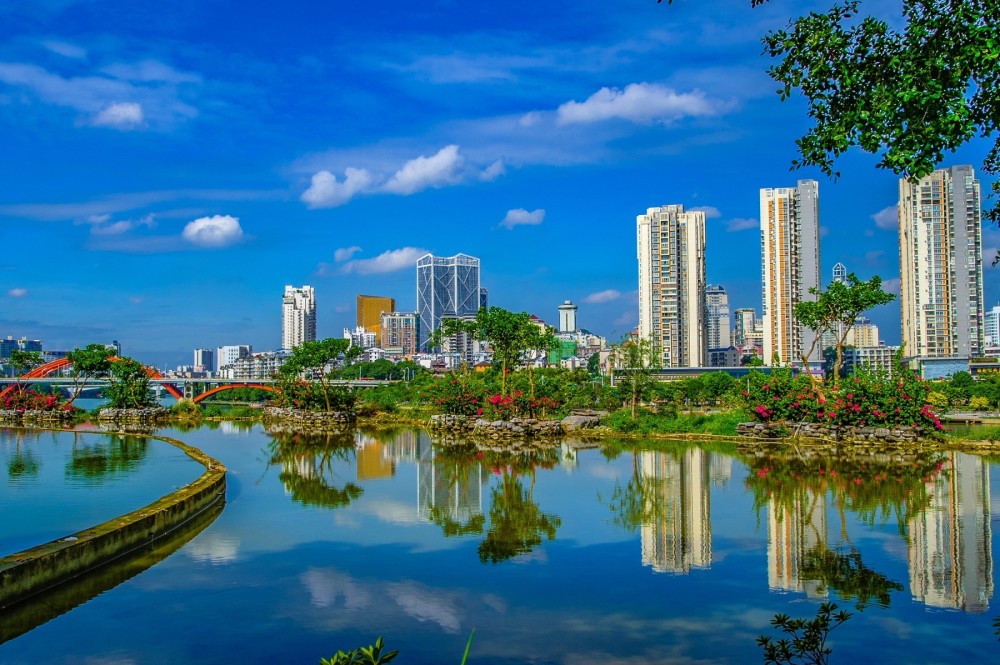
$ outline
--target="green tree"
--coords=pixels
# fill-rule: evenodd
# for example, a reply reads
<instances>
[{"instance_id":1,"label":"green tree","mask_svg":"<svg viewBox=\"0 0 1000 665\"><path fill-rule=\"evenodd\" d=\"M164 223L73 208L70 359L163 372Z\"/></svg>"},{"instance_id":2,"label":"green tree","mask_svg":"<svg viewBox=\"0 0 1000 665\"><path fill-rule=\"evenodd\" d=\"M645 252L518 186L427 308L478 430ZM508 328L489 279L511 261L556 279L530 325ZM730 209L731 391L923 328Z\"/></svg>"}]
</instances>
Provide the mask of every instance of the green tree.
<instances>
[{"instance_id":1,"label":"green tree","mask_svg":"<svg viewBox=\"0 0 1000 665\"><path fill-rule=\"evenodd\" d=\"M41 353L34 351L25 351L18 349L14 349L11 353L8 364L13 370L15 379L16 391L21 392L23 388L20 379L22 376L43 363L43 359Z\"/></svg>"},{"instance_id":2,"label":"green tree","mask_svg":"<svg viewBox=\"0 0 1000 665\"><path fill-rule=\"evenodd\" d=\"M903 0L899 27L874 16L860 16L858 0L835 0L825 12L818 11L792 19L784 29L772 31L762 38L765 53L777 61L768 70L782 100L788 100L795 90L805 98L812 127L797 141L799 157L792 162L793 167L816 166L835 178L834 161L853 146L879 157L878 166L906 178L917 179L930 173L949 153L978 136L994 140L984 160L983 170L994 175L1000 171L1000 65L1000 8L994 0ZM1000 222L1000 200L986 214L993 223ZM1000 190L1000 179L993 183L994 194ZM767 0L750 0L754 7Z\"/></svg>"},{"instance_id":3,"label":"green tree","mask_svg":"<svg viewBox=\"0 0 1000 665\"><path fill-rule=\"evenodd\" d=\"M282 366L280 372L285 379L300 378L310 379L315 377L319 382L326 412L331 412L331 399L333 388L326 367L338 359L341 354L346 352L350 344L349 340L332 338L304 342L293 349L291 355Z\"/></svg>"},{"instance_id":4,"label":"green tree","mask_svg":"<svg viewBox=\"0 0 1000 665\"><path fill-rule=\"evenodd\" d=\"M118 409L130 409L147 408L157 404L149 389L150 383L150 378L146 369L140 362L128 357L123 357L112 363L108 379L109 384L104 393L109 399L108 407Z\"/></svg>"},{"instance_id":5,"label":"green tree","mask_svg":"<svg viewBox=\"0 0 1000 665\"><path fill-rule=\"evenodd\" d=\"M652 373L653 369L658 366L656 352L651 340L642 338L625 339L621 344L613 347L611 357L613 364L613 376L626 402L630 405L631 415L635 420L638 405L649 393L653 384Z\"/></svg>"},{"instance_id":6,"label":"green tree","mask_svg":"<svg viewBox=\"0 0 1000 665\"><path fill-rule=\"evenodd\" d=\"M82 348L78 348L67 354L67 358L72 364L73 391L67 403L72 404L80 395L90 380L102 378L107 378L111 372L112 366L111 358L112 353L105 345L94 343Z\"/></svg>"},{"instance_id":7,"label":"green tree","mask_svg":"<svg viewBox=\"0 0 1000 665\"><path fill-rule=\"evenodd\" d=\"M866 282L860 281L854 273L850 273L844 282L836 281L829 284L825 292L813 287L808 290L817 298L813 301L803 301L795 304L794 313L800 323L813 331L815 336L809 349L802 354L803 367L808 367L809 359L821 342L824 334L832 331L837 335L836 350L836 358L833 369L834 386L838 385L845 341L858 316L876 306L891 302L895 296L882 290L882 279L876 275ZM810 374L811 383L817 396L822 396L822 391L817 379Z\"/></svg>"}]
</instances>

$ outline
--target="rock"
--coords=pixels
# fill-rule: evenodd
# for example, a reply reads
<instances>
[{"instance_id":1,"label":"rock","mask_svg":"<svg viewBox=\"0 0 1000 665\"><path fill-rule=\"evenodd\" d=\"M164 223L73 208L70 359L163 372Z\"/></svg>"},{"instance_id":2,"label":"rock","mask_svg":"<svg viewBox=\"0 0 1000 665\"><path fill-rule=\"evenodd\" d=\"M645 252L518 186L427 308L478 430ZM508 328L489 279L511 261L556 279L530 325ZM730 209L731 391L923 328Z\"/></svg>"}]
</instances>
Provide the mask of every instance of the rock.
<instances>
[{"instance_id":1,"label":"rock","mask_svg":"<svg viewBox=\"0 0 1000 665\"><path fill-rule=\"evenodd\" d=\"M564 418L560 422L562 430L566 432L572 432L581 429L589 429L597 426L600 421L600 417L596 415L574 413Z\"/></svg>"}]
</instances>

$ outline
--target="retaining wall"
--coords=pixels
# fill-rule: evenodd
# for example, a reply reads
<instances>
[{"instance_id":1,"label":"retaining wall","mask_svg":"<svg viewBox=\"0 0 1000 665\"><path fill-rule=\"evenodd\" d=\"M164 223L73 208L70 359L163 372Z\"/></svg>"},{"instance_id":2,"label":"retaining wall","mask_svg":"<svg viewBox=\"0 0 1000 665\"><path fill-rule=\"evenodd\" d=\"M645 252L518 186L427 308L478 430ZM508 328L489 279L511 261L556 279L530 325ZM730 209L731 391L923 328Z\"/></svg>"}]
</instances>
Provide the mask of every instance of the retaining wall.
<instances>
[{"instance_id":1,"label":"retaining wall","mask_svg":"<svg viewBox=\"0 0 1000 665\"><path fill-rule=\"evenodd\" d=\"M207 468L197 480L143 508L74 534L0 559L0 608L6 607L107 563L127 553L165 536L225 499L226 469L221 463L198 450L177 440L156 436L150 437L175 445Z\"/></svg>"}]
</instances>

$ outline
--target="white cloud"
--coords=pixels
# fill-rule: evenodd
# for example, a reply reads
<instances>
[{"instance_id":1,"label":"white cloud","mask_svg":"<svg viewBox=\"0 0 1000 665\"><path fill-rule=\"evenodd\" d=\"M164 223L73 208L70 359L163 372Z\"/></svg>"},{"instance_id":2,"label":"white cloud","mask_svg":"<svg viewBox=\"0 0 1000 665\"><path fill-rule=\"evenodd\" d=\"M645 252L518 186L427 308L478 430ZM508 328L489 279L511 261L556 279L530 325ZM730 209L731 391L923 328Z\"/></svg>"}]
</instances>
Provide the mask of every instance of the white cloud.
<instances>
[{"instance_id":1,"label":"white cloud","mask_svg":"<svg viewBox=\"0 0 1000 665\"><path fill-rule=\"evenodd\" d=\"M40 44L50 51L59 55L73 59L82 59L86 58L87 54L86 50L75 45L60 41L54 40L44 40Z\"/></svg>"},{"instance_id":2,"label":"white cloud","mask_svg":"<svg viewBox=\"0 0 1000 665\"><path fill-rule=\"evenodd\" d=\"M181 234L184 240L201 247L214 248L223 247L240 242L244 238L244 234L237 218L227 215L214 215L214 216L200 218L188 223Z\"/></svg>"},{"instance_id":3,"label":"white cloud","mask_svg":"<svg viewBox=\"0 0 1000 665\"><path fill-rule=\"evenodd\" d=\"M705 213L706 219L712 219L721 217L721 213L719 209L713 206L697 206L689 209L691 211L696 212L700 211Z\"/></svg>"},{"instance_id":4,"label":"white cloud","mask_svg":"<svg viewBox=\"0 0 1000 665\"><path fill-rule=\"evenodd\" d=\"M362 250L362 248L358 246L351 246L353 247L339 248L334 252L334 260L339 263L348 260L356 253Z\"/></svg>"},{"instance_id":5,"label":"white cloud","mask_svg":"<svg viewBox=\"0 0 1000 665\"><path fill-rule=\"evenodd\" d=\"M116 102L103 109L95 116L91 122L94 126L107 127L123 130L129 130L142 126L144 122L144 114L140 104L132 102Z\"/></svg>"},{"instance_id":6,"label":"white cloud","mask_svg":"<svg viewBox=\"0 0 1000 665\"><path fill-rule=\"evenodd\" d=\"M27 295L28 291L23 288L13 288L8 291L7 295L14 298L21 298Z\"/></svg>"},{"instance_id":7,"label":"white cloud","mask_svg":"<svg viewBox=\"0 0 1000 665\"><path fill-rule=\"evenodd\" d=\"M490 182L505 174L506 170L506 166L503 159L498 159L491 164L482 171L479 176L480 180Z\"/></svg>"},{"instance_id":8,"label":"white cloud","mask_svg":"<svg viewBox=\"0 0 1000 665\"><path fill-rule=\"evenodd\" d=\"M625 312L619 317L613 321L613 324L620 326L631 326L637 323L638 318L635 312L628 311Z\"/></svg>"},{"instance_id":9,"label":"white cloud","mask_svg":"<svg viewBox=\"0 0 1000 665\"><path fill-rule=\"evenodd\" d=\"M537 209L533 211L529 211L525 209L510 209L499 225L509 230L519 225L537 225L541 224L545 216L545 209Z\"/></svg>"},{"instance_id":10,"label":"white cloud","mask_svg":"<svg viewBox=\"0 0 1000 665\"><path fill-rule=\"evenodd\" d=\"M760 229L760 223L758 219L754 218L734 218L726 222L726 232L737 232L750 229Z\"/></svg>"},{"instance_id":11,"label":"white cloud","mask_svg":"<svg viewBox=\"0 0 1000 665\"><path fill-rule=\"evenodd\" d=\"M429 252L424 249L409 247L406 247L394 250L388 250L376 257L369 259L350 260L341 267L342 273L353 273L364 275L387 273L407 269L415 270L417 259Z\"/></svg>"},{"instance_id":12,"label":"white cloud","mask_svg":"<svg viewBox=\"0 0 1000 665\"><path fill-rule=\"evenodd\" d=\"M882 287L886 292L898 295L900 294L900 278L894 278L890 279L887 279L882 282Z\"/></svg>"},{"instance_id":13,"label":"white cloud","mask_svg":"<svg viewBox=\"0 0 1000 665\"><path fill-rule=\"evenodd\" d=\"M93 215L87 220L91 225L91 233L94 235L119 235L125 233L141 226L152 228L155 226L155 215L150 214L135 220L122 220L111 223L108 223L111 219L110 215Z\"/></svg>"},{"instance_id":14,"label":"white cloud","mask_svg":"<svg viewBox=\"0 0 1000 665\"><path fill-rule=\"evenodd\" d=\"M716 100L711 100L700 90L680 94L673 89L657 84L643 83L628 84L624 90L606 87L600 89L583 102L572 100L559 106L557 113L557 124L591 123L614 119L620 119L643 124L662 123L666 124L687 116L702 116L713 115L723 110L728 105Z\"/></svg>"},{"instance_id":15,"label":"white cloud","mask_svg":"<svg viewBox=\"0 0 1000 665\"><path fill-rule=\"evenodd\" d=\"M383 188L386 192L405 195L413 194L428 188L435 188L458 182L461 177L461 168L465 160L459 153L459 145L452 144L444 147L431 157L421 156L409 161L393 175Z\"/></svg>"},{"instance_id":16,"label":"white cloud","mask_svg":"<svg viewBox=\"0 0 1000 665\"><path fill-rule=\"evenodd\" d=\"M309 208L317 208L336 207L348 202L356 195L368 191L376 181L375 177L367 170L348 167L345 171L344 181L338 181L335 175L326 170L318 172L312 176L310 187L301 195L300 199L307 204Z\"/></svg>"},{"instance_id":17,"label":"white cloud","mask_svg":"<svg viewBox=\"0 0 1000 665\"><path fill-rule=\"evenodd\" d=\"M606 290L593 293L583 298L582 302L588 304L597 304L611 302L618 299L622 296L621 292L613 289Z\"/></svg>"},{"instance_id":18,"label":"white cloud","mask_svg":"<svg viewBox=\"0 0 1000 665\"><path fill-rule=\"evenodd\" d=\"M898 207L895 205L884 208L871 216L878 228L885 230L898 230Z\"/></svg>"}]
</instances>

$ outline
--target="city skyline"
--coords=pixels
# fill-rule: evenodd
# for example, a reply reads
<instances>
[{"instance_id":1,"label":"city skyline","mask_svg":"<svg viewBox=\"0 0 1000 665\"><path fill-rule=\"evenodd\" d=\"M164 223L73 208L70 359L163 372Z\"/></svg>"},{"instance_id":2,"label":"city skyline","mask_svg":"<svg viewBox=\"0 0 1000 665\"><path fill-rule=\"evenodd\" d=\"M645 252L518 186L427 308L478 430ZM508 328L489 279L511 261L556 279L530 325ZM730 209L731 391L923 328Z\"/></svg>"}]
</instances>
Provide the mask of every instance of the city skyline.
<instances>
[{"instance_id":1,"label":"city skyline","mask_svg":"<svg viewBox=\"0 0 1000 665\"><path fill-rule=\"evenodd\" d=\"M377 293L396 298L399 311L413 311L412 266L418 256L466 253L480 258L492 304L556 321L555 307L567 299L579 304L583 326L616 341L639 323L631 222L636 211L674 201L707 214L707 281L726 288L732 309L761 306L758 244L758 188L815 177L823 188L822 276L840 261L863 279L877 273L898 292L897 176L874 169L876 159L851 151L836 163L842 177L833 181L812 168L789 173L797 139L808 127L801 100L779 103L758 38L768 29L781 27L798 8L773 2L756 9L737 2L724 13L702 4L632 0L613 10L598 2L479 6L457 13L451 4L355 6L278 7L233 2L181 3L166 10L115 3L44 0L0 7L9 38L0 47L0 112L5 153L0 213L8 250L0 261L0 334L39 339L56 349L119 339L125 352L160 366L190 363L191 349L247 342L260 349L280 347L271 295L287 283L316 286L318 336L334 336L353 323L355 294ZM998 302L1000 283L989 263L1000 244L1000 231L988 226L983 233L986 304ZM899 343L898 302L871 313L889 343ZM980 164L987 145L978 138L940 165ZM240 30L227 30L234 16L240 16Z\"/></svg>"}]
</instances>

